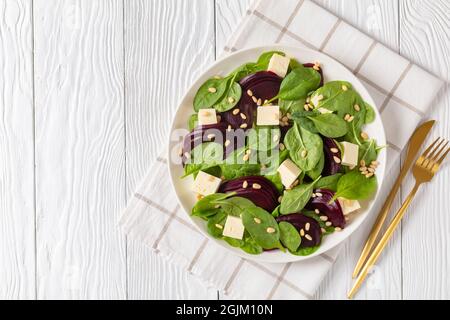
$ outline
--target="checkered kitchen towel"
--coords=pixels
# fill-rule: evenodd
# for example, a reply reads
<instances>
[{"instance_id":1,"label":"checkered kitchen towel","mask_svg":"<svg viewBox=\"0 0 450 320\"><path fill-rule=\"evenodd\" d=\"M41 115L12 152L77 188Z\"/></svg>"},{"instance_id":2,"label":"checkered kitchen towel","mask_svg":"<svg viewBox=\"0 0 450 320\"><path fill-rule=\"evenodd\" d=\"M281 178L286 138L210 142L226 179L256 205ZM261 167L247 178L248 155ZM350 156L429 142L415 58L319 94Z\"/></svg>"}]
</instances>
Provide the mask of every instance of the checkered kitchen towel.
<instances>
[{"instance_id":1,"label":"checkered kitchen towel","mask_svg":"<svg viewBox=\"0 0 450 320\"><path fill-rule=\"evenodd\" d=\"M308 0L261 0L253 4L224 51L225 53L253 46L269 44L274 42L311 48L321 51L333 57L348 67L366 85L382 115L389 143L388 163L393 163L422 119L443 84L440 80L354 28L342 20ZM340 248L334 249L320 256L303 262L283 264L257 263L237 257L216 245L199 233L191 224L178 204L167 176L167 159L159 158L151 167L146 179L131 199L120 221L121 227L129 237L142 241L156 252L168 258L176 264L204 280L207 284L224 291L233 298L256 299L311 299L321 281L337 257Z\"/></svg>"}]
</instances>

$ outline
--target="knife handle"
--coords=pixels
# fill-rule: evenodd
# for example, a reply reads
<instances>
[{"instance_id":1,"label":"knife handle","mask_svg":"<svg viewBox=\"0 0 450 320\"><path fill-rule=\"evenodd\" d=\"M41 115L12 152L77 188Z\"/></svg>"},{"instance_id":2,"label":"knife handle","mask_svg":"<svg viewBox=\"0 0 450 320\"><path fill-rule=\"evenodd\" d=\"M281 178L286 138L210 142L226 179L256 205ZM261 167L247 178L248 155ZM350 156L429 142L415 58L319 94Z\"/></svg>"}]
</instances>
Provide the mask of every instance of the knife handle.
<instances>
[{"instance_id":1,"label":"knife handle","mask_svg":"<svg viewBox=\"0 0 450 320\"><path fill-rule=\"evenodd\" d=\"M409 168L403 168L398 176L392 189L384 204L370 233L367 239L358 261L352 274L352 278L356 278L360 272L370 252L373 247L376 240L386 219L391 208L393 202L397 193L406 174Z\"/></svg>"}]
</instances>

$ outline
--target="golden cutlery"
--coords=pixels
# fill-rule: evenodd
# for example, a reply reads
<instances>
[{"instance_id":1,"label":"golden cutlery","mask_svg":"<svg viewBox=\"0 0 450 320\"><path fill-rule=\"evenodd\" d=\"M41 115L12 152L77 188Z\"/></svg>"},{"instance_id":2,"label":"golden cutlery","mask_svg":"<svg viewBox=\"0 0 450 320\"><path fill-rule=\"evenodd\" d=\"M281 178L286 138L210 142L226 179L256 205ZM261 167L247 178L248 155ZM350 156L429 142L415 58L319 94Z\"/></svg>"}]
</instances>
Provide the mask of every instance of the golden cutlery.
<instances>
[{"instance_id":1,"label":"golden cutlery","mask_svg":"<svg viewBox=\"0 0 450 320\"><path fill-rule=\"evenodd\" d=\"M412 190L388 227L386 231L363 267L353 287L348 294L348 298L351 299L360 287L367 275L370 268L375 264L404 215L419 188L421 184L431 181L449 152L448 142L444 139L438 138L418 159L413 167L412 172L416 182Z\"/></svg>"},{"instance_id":2,"label":"golden cutlery","mask_svg":"<svg viewBox=\"0 0 450 320\"><path fill-rule=\"evenodd\" d=\"M404 178L412 165L429 132L432 128L435 122L434 120L426 122L416 129L410 140L407 155L404 164L388 197L385 202L369 235L352 275L353 279L357 277L373 246L391 208L392 204Z\"/></svg>"}]
</instances>

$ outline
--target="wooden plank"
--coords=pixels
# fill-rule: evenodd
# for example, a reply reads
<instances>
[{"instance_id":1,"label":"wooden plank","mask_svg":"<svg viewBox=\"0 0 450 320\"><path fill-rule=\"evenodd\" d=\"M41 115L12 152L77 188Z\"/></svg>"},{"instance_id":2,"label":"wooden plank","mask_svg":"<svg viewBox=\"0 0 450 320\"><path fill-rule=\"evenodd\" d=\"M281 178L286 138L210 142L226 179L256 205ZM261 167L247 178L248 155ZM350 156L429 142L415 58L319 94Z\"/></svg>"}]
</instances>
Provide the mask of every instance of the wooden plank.
<instances>
[{"instance_id":1,"label":"wooden plank","mask_svg":"<svg viewBox=\"0 0 450 320\"><path fill-rule=\"evenodd\" d=\"M449 214L450 200L449 196L450 174L448 161L430 184L424 186L419 192L409 210L402 225L403 277L403 294L405 299L450 299L450 276L447 272L450 259L450 236L448 230L450 226L450 218ZM408 1L400 0L400 52L447 81L450 81L450 65L448 57L450 53L449 33L450 27L448 16L450 9L450 2L443 0ZM448 90L440 95L428 118L439 120L427 142L429 143L439 136L450 138L450 93ZM404 185L402 195L403 201L413 186L413 180L411 176Z\"/></svg>"},{"instance_id":2,"label":"wooden plank","mask_svg":"<svg viewBox=\"0 0 450 320\"><path fill-rule=\"evenodd\" d=\"M323 0L314 1L321 5L363 31L396 50L398 49L398 2L390 0L375 1L371 0L343 0L339 1ZM316 295L316 299L345 299L347 291L352 287L351 274L378 211L374 209L373 214L351 238L345 245L338 260L321 285ZM374 270L372 275L358 293L357 298L374 299L401 299L401 253L400 232L397 232ZM386 174L386 179L380 199L385 199L393 183L393 177L397 176L399 169L398 163L394 169ZM399 206L399 195L393 207L394 212ZM378 201L377 209L381 207L383 201Z\"/></svg>"},{"instance_id":3,"label":"wooden plank","mask_svg":"<svg viewBox=\"0 0 450 320\"><path fill-rule=\"evenodd\" d=\"M34 145L33 114L33 67L32 44L32 2L28 0L21 1L0 1L0 158L0 299L33 299L35 295L35 266L34 179Z\"/></svg>"},{"instance_id":4,"label":"wooden plank","mask_svg":"<svg viewBox=\"0 0 450 320\"><path fill-rule=\"evenodd\" d=\"M37 247L37 282L39 299L118 299L126 297L126 267L125 238L117 229L118 214L125 204L125 159L123 61L123 12L122 1L81 1L37 0L34 5L36 116L36 181Z\"/></svg>"},{"instance_id":5,"label":"wooden plank","mask_svg":"<svg viewBox=\"0 0 450 320\"><path fill-rule=\"evenodd\" d=\"M167 134L178 100L196 76L214 60L214 2L209 0L193 1L143 1L125 1L125 34L126 96L127 194L131 195L139 182L143 177L149 165L164 148L167 138ZM217 299L216 289L208 289L197 279L151 252L148 248L139 243L128 241L128 298L133 299Z\"/></svg>"}]
</instances>

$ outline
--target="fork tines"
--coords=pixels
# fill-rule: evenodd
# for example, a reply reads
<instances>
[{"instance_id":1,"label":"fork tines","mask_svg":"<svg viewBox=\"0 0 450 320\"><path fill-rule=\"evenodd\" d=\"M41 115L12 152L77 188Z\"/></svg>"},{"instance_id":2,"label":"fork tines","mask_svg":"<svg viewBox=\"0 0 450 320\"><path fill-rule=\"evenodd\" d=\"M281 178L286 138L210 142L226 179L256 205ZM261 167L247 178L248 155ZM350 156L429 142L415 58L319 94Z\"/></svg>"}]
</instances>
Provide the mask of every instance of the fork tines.
<instances>
[{"instance_id":1,"label":"fork tines","mask_svg":"<svg viewBox=\"0 0 450 320\"><path fill-rule=\"evenodd\" d=\"M450 151L450 147L448 147L449 143L446 139L438 137L430 146L430 147L425 150L422 156L418 159L417 164L429 169L436 165L440 166Z\"/></svg>"}]
</instances>

